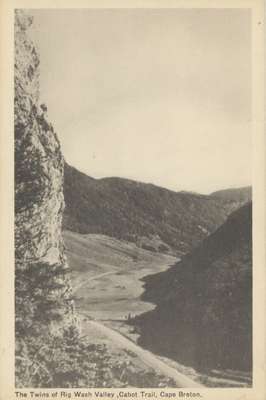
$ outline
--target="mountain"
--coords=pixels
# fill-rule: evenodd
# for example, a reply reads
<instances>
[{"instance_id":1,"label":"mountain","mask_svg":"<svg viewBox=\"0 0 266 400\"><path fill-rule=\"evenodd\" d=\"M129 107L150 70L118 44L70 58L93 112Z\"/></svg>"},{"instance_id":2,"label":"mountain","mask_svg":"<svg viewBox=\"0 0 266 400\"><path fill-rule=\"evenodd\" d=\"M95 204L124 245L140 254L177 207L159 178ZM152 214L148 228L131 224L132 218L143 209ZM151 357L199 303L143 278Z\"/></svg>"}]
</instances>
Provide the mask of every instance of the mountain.
<instances>
[{"instance_id":1,"label":"mountain","mask_svg":"<svg viewBox=\"0 0 266 400\"><path fill-rule=\"evenodd\" d=\"M252 188L250 187L243 187L239 188L236 188L221 190L212 193L211 196L216 198L244 203L252 200Z\"/></svg>"},{"instance_id":2,"label":"mountain","mask_svg":"<svg viewBox=\"0 0 266 400\"><path fill-rule=\"evenodd\" d=\"M215 369L225 369L251 371L252 367L252 204L248 203L230 215L225 223L206 239L194 250L168 271L144 279L146 283L143 300L151 302L157 305L156 309L137 318L134 323L140 336L140 344L156 353L170 357L185 365L192 366L200 371Z\"/></svg>"},{"instance_id":3,"label":"mountain","mask_svg":"<svg viewBox=\"0 0 266 400\"><path fill-rule=\"evenodd\" d=\"M66 205L63 223L64 228L79 233L99 233L134 242L148 249L154 249L167 252L170 248L178 255L187 253L190 249L198 244L211 232L224 222L229 214L245 202L245 200L224 199L219 197L202 195L188 192L175 192L153 185L120 178L114 178L94 179L81 172L65 163L64 194Z\"/></svg>"}]
</instances>

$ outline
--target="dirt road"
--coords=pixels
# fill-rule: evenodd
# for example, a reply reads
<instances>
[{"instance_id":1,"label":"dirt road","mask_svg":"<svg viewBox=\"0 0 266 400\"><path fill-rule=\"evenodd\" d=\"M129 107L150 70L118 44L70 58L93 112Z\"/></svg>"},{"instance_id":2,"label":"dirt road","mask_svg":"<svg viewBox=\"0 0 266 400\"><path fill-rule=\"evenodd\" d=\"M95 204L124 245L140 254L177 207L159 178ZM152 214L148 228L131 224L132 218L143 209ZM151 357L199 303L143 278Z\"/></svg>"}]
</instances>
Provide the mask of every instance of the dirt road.
<instances>
[{"instance_id":1,"label":"dirt road","mask_svg":"<svg viewBox=\"0 0 266 400\"><path fill-rule=\"evenodd\" d=\"M149 351L145 350L127 338L116 331L106 326L99 322L92 320L87 320L86 323L99 330L109 338L124 349L128 350L135 353L145 364L166 376L174 380L179 388L197 388L204 387L201 383L196 382L179 372L162 361Z\"/></svg>"},{"instance_id":2,"label":"dirt road","mask_svg":"<svg viewBox=\"0 0 266 400\"><path fill-rule=\"evenodd\" d=\"M103 278L102 277L110 275L115 274L118 272L116 271L111 271L109 272L101 273L101 274L94 276L83 281L79 284L74 287L73 289L74 293L77 289L79 289L84 285L91 281L95 280L99 278Z\"/></svg>"}]
</instances>

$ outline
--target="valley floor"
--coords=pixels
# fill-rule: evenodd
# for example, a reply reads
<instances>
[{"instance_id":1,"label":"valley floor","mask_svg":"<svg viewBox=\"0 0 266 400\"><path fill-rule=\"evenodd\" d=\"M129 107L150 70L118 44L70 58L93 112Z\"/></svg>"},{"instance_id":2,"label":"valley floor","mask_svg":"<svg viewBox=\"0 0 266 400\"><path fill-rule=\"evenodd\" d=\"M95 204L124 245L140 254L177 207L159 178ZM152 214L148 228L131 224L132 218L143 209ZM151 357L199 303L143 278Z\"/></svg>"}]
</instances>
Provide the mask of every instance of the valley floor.
<instances>
[{"instance_id":1,"label":"valley floor","mask_svg":"<svg viewBox=\"0 0 266 400\"><path fill-rule=\"evenodd\" d=\"M65 231L64 238L68 260L71 270L76 307L81 316L82 332L95 344L105 344L113 358L113 362L124 365L124 370L129 371L128 387L199 387L203 386L224 387L248 386L248 377L239 376L235 373L216 371L212 377L199 375L191 368L183 366L172 360L155 355L137 345L138 336L133 327L126 322L135 316L155 308L153 304L142 301L140 297L144 290L142 278L166 270L177 261L175 257L138 248L135 244L121 241L103 235L91 234L86 235Z\"/></svg>"},{"instance_id":2,"label":"valley floor","mask_svg":"<svg viewBox=\"0 0 266 400\"><path fill-rule=\"evenodd\" d=\"M100 320L126 320L135 316L141 314L154 308L153 304L141 301L140 297L144 290L141 279L146 276L164 271L176 262L176 258L172 256L159 253L154 253L137 247L135 244L121 241L102 235L91 234L86 235L65 231L64 238L68 260L72 272L72 283L76 300L75 302L78 309L85 311L93 318Z\"/></svg>"}]
</instances>

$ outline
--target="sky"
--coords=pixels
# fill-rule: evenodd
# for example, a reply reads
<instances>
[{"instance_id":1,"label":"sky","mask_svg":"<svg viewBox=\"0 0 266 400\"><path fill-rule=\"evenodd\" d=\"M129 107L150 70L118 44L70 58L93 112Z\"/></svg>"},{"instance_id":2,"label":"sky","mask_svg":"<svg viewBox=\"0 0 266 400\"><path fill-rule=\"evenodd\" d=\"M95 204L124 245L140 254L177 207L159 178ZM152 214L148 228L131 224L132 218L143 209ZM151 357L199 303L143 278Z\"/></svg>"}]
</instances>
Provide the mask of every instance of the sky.
<instances>
[{"instance_id":1,"label":"sky","mask_svg":"<svg viewBox=\"0 0 266 400\"><path fill-rule=\"evenodd\" d=\"M155 184L174 190L187 190L206 193L229 187L238 187L251 184L251 25L249 10L237 9L112 9L54 10L30 10L35 19L31 34L40 52L40 71L41 101L48 106L48 118L52 122L61 142L66 162L95 178L117 176Z\"/></svg>"}]
</instances>

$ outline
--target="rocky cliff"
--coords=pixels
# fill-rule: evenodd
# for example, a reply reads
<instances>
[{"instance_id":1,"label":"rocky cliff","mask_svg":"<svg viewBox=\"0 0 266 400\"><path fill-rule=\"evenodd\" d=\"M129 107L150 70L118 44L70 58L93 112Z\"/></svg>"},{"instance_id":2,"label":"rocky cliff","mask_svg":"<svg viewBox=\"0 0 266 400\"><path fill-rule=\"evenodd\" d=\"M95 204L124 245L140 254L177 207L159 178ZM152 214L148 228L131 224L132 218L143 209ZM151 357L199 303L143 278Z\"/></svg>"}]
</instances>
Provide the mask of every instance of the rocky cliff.
<instances>
[{"instance_id":1,"label":"rocky cliff","mask_svg":"<svg viewBox=\"0 0 266 400\"><path fill-rule=\"evenodd\" d=\"M21 12L17 12L16 17L15 48L15 170L16 194L15 198L16 234L16 259L25 262L45 261L51 263L65 263L61 230L62 213L64 208L63 189L63 174L64 164L59 142L51 124L47 120L44 112L39 105L39 58L34 46L25 33L32 20Z\"/></svg>"},{"instance_id":2,"label":"rocky cliff","mask_svg":"<svg viewBox=\"0 0 266 400\"><path fill-rule=\"evenodd\" d=\"M15 268L16 288L16 372L17 384L21 386L41 385L50 384L53 378L45 365L39 362L39 373L33 377L31 367L34 363L33 359L37 360L36 355L41 344L46 344L48 349L51 343L51 338L57 340L64 337L69 329L74 333L77 323L73 303L67 265L61 231L62 216L64 207L63 188L64 162L57 136L52 126L48 121L46 115L46 105L40 105L39 86L39 56L34 45L27 35L27 31L33 19L17 9L15 19L15 57L14 80L15 92L14 115L15 149L15 256L16 264ZM47 355L42 354L43 361Z\"/></svg>"}]
</instances>

